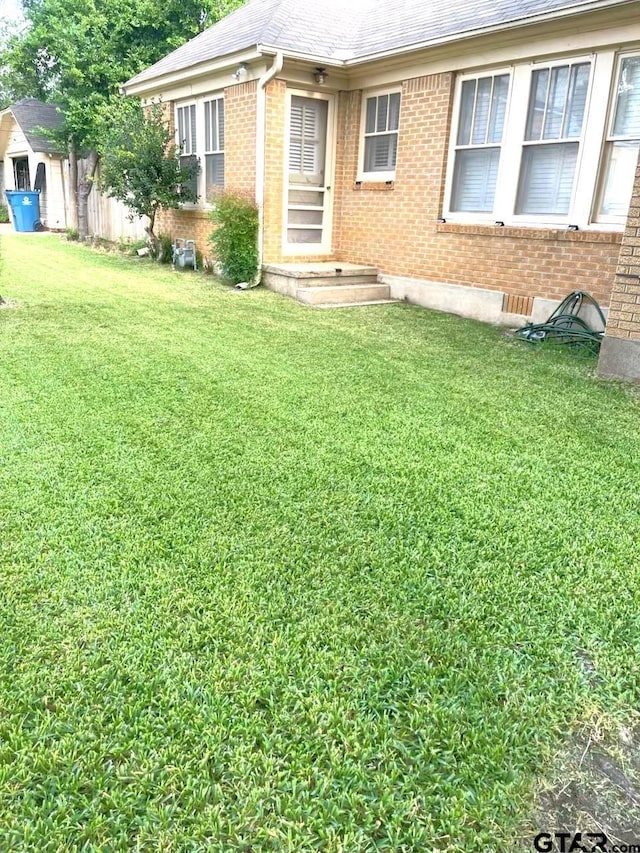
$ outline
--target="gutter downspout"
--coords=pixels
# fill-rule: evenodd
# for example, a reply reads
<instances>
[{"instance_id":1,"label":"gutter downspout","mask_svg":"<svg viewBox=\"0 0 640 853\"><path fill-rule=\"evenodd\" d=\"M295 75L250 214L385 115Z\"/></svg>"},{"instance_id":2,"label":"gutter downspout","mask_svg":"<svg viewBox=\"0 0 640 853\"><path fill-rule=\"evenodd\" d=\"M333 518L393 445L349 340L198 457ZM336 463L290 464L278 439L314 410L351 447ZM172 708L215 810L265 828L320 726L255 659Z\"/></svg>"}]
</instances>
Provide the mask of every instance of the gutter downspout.
<instances>
[{"instance_id":1,"label":"gutter downspout","mask_svg":"<svg viewBox=\"0 0 640 853\"><path fill-rule=\"evenodd\" d=\"M264 188L266 170L265 157L266 127L266 86L282 69L284 60L283 51L277 51L272 66L259 78L257 87L256 126L256 202L258 209L258 266L256 275L249 286L254 287L260 283L262 272L264 232Z\"/></svg>"}]
</instances>

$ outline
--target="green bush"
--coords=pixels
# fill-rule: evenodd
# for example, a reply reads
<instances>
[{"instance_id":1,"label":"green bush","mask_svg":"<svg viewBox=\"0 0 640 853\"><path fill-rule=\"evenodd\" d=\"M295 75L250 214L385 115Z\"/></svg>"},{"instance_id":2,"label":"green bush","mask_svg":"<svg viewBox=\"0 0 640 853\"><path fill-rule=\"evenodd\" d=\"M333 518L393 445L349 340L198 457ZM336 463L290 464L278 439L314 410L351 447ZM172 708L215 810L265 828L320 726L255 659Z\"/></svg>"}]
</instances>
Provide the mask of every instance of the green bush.
<instances>
[{"instance_id":1,"label":"green bush","mask_svg":"<svg viewBox=\"0 0 640 853\"><path fill-rule=\"evenodd\" d=\"M68 241L79 241L79 232L77 228L67 227L65 230L65 236Z\"/></svg>"},{"instance_id":2,"label":"green bush","mask_svg":"<svg viewBox=\"0 0 640 853\"><path fill-rule=\"evenodd\" d=\"M8 209L6 205L0 203L0 224L6 224L10 221Z\"/></svg>"},{"instance_id":3,"label":"green bush","mask_svg":"<svg viewBox=\"0 0 640 853\"><path fill-rule=\"evenodd\" d=\"M211 214L211 219L216 227L211 235L210 240L215 255L220 264L224 278L234 284L251 281L256 275L258 268L258 209L253 200L242 196L230 193L223 193L215 199L215 207Z\"/></svg>"},{"instance_id":4,"label":"green bush","mask_svg":"<svg viewBox=\"0 0 640 853\"><path fill-rule=\"evenodd\" d=\"M138 250L150 247L147 239L141 239L133 240L130 238L121 238L117 242L116 248L121 254L137 256Z\"/></svg>"},{"instance_id":5,"label":"green bush","mask_svg":"<svg viewBox=\"0 0 640 853\"><path fill-rule=\"evenodd\" d=\"M172 262L173 245L173 241L171 236L165 233L162 233L157 236L158 247L156 259L159 263L168 264Z\"/></svg>"}]
</instances>

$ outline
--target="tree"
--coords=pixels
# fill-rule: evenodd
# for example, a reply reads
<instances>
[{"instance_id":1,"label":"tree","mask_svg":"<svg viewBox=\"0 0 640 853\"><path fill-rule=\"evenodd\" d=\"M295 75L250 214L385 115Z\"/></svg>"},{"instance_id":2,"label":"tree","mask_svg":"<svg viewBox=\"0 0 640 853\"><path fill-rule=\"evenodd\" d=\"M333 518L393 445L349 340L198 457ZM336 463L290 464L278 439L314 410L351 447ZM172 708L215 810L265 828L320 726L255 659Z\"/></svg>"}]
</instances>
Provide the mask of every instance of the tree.
<instances>
[{"instance_id":1,"label":"tree","mask_svg":"<svg viewBox=\"0 0 640 853\"><path fill-rule=\"evenodd\" d=\"M77 225L81 237L88 235L87 202L94 183L102 135L122 83L156 61L240 4L240 0L22 0L27 27L11 38L0 56L4 85L14 99L30 96L57 103L61 106L66 119L59 136L69 148L73 192L77 186Z\"/></svg>"},{"instance_id":2,"label":"tree","mask_svg":"<svg viewBox=\"0 0 640 853\"><path fill-rule=\"evenodd\" d=\"M144 110L137 99L127 98L121 103L113 116L111 125L104 135L101 150L101 187L111 196L125 203L135 214L148 217L149 223L146 229L154 254L158 254L158 241L154 231L157 212L161 207L174 209L186 201L196 201L196 195L191 187L195 165L187 167L181 165L178 157L179 151L173 140L173 134L164 119L162 105L156 103Z\"/></svg>"},{"instance_id":3,"label":"tree","mask_svg":"<svg viewBox=\"0 0 640 853\"><path fill-rule=\"evenodd\" d=\"M11 38L19 34L26 23L22 14L22 9L19 0L4 0L3 9L3 15L0 21L0 109L3 109L10 105L12 100L10 87L8 85L8 70L4 65L3 57L5 49Z\"/></svg>"}]
</instances>

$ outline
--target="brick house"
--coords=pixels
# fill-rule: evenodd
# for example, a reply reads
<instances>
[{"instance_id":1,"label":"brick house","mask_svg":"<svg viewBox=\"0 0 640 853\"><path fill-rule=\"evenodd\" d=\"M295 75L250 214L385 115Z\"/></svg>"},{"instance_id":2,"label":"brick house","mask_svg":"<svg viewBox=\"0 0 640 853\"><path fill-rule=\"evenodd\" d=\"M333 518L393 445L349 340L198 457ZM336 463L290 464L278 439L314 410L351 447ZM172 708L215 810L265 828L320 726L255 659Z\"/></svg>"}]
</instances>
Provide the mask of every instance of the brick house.
<instances>
[{"instance_id":1,"label":"brick house","mask_svg":"<svg viewBox=\"0 0 640 853\"><path fill-rule=\"evenodd\" d=\"M252 195L260 207L260 245L264 284L315 305L399 299L492 322L517 323L544 317L571 289L589 290L611 314L601 362L602 374L640 376L640 182L632 198L640 138L640 0L405 0L253 0L128 82L125 90L147 102L162 98L185 157L199 157L198 204L160 215L159 229L175 236L194 237L206 255L209 208L220 188Z\"/></svg>"}]
</instances>

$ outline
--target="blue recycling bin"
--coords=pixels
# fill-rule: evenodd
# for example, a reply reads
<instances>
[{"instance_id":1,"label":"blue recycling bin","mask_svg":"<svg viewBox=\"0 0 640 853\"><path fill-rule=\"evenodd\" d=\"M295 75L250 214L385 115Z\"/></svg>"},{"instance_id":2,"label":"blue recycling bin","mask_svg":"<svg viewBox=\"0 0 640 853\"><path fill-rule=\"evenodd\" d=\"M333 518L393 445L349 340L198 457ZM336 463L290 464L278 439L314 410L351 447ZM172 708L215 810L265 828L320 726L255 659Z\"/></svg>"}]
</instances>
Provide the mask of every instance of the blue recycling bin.
<instances>
[{"instance_id":1,"label":"blue recycling bin","mask_svg":"<svg viewBox=\"0 0 640 853\"><path fill-rule=\"evenodd\" d=\"M21 232L32 232L36 230L36 224L40 221L39 202L40 191L12 191L6 190L5 194L12 213L13 222L15 230Z\"/></svg>"}]
</instances>

